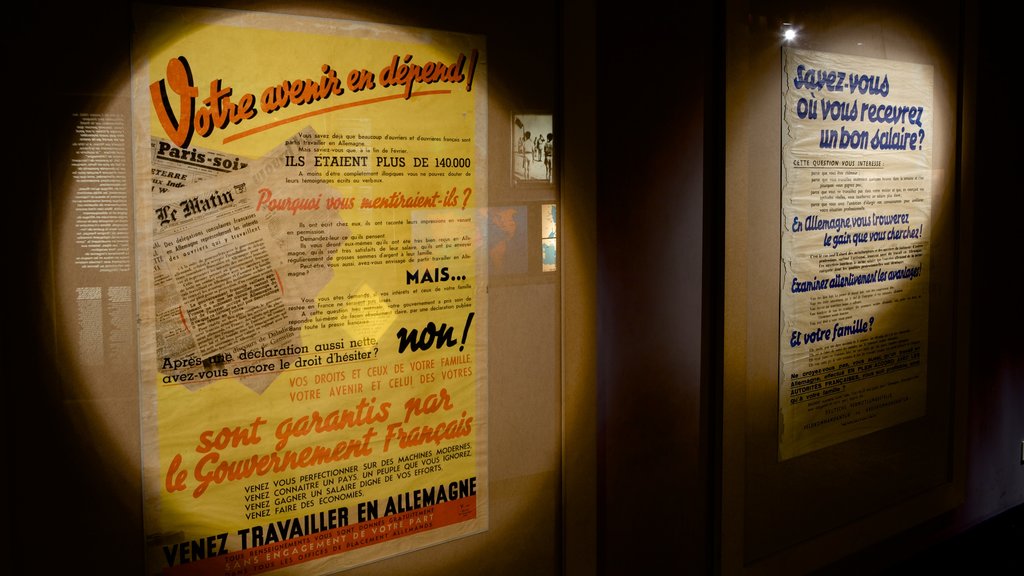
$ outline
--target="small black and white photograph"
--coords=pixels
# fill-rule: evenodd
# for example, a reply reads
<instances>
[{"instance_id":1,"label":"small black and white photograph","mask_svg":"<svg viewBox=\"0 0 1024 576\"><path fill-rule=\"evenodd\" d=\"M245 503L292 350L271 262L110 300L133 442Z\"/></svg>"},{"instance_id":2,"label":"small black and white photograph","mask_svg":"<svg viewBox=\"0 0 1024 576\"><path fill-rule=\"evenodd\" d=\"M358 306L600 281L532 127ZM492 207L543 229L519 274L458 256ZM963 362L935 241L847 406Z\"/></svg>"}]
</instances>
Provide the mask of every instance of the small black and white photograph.
<instances>
[{"instance_id":1,"label":"small black and white photograph","mask_svg":"<svg viewBox=\"0 0 1024 576\"><path fill-rule=\"evenodd\" d=\"M554 182L554 151L553 116L549 114L514 114L513 118L512 135L512 178L514 186L541 184L550 184Z\"/></svg>"}]
</instances>

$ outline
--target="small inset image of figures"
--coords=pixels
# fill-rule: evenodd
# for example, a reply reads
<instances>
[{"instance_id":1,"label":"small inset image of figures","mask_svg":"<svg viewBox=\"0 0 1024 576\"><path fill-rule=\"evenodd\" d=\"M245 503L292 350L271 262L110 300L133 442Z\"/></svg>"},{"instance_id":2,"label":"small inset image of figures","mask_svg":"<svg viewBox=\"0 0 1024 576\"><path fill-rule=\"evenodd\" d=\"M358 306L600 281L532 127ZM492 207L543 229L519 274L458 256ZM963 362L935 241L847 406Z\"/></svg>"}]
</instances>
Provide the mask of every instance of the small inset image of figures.
<instances>
[{"instance_id":1,"label":"small inset image of figures","mask_svg":"<svg viewBox=\"0 0 1024 576\"><path fill-rule=\"evenodd\" d=\"M549 114L518 114L513 116L512 139L513 162L512 177L514 185L533 184L547 184L553 182L553 117Z\"/></svg>"}]
</instances>

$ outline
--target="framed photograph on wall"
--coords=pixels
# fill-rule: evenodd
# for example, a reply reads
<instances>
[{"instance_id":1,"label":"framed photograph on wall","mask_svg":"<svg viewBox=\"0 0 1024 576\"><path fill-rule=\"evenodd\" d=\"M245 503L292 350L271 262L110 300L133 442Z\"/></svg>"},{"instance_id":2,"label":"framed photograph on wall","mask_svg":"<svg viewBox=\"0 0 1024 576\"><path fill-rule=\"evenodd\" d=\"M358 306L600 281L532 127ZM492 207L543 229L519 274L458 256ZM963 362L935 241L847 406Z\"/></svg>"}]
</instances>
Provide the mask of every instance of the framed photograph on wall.
<instances>
[{"instance_id":1,"label":"framed photograph on wall","mask_svg":"<svg viewBox=\"0 0 1024 576\"><path fill-rule=\"evenodd\" d=\"M513 114L511 134L512 135L510 156L512 160L511 173L513 186L545 186L553 184L555 175L553 118L552 114L532 113Z\"/></svg>"}]
</instances>

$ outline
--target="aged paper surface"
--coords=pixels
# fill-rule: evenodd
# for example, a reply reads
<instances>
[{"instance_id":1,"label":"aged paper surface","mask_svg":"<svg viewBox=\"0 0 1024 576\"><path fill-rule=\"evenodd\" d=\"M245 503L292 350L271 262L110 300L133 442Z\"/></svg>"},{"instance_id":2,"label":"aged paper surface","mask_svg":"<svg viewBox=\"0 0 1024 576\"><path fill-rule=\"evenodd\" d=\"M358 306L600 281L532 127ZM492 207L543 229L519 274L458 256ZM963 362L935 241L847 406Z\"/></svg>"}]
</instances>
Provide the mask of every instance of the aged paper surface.
<instances>
[{"instance_id":1,"label":"aged paper surface","mask_svg":"<svg viewBox=\"0 0 1024 576\"><path fill-rule=\"evenodd\" d=\"M783 69L782 263L779 410L779 456L782 461L924 415L925 410L931 198L932 70L930 66L810 51L786 49Z\"/></svg>"},{"instance_id":2,"label":"aged paper surface","mask_svg":"<svg viewBox=\"0 0 1024 576\"><path fill-rule=\"evenodd\" d=\"M481 37L383 25L260 13L144 8L138 11L133 60L133 112L145 514L149 574L325 574L487 529L486 266L486 83L484 41Z\"/></svg>"}]
</instances>

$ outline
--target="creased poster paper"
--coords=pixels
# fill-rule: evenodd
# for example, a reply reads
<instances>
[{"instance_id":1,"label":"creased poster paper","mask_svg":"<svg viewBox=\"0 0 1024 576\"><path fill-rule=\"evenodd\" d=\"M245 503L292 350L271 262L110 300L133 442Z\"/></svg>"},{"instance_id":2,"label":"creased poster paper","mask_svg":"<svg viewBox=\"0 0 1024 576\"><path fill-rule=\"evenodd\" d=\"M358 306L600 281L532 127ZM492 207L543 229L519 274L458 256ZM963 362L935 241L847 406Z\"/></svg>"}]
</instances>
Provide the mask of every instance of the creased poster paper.
<instances>
[{"instance_id":1,"label":"creased poster paper","mask_svg":"<svg viewBox=\"0 0 1024 576\"><path fill-rule=\"evenodd\" d=\"M785 48L783 73L782 258L779 412L779 456L782 461L924 415L925 410L930 237L933 76L931 66Z\"/></svg>"},{"instance_id":2,"label":"creased poster paper","mask_svg":"<svg viewBox=\"0 0 1024 576\"><path fill-rule=\"evenodd\" d=\"M245 12L139 8L133 50L133 116L138 264L142 431L147 569L149 574L325 574L486 530L488 521L486 351L486 72L483 37L337 20Z\"/></svg>"}]
</instances>

